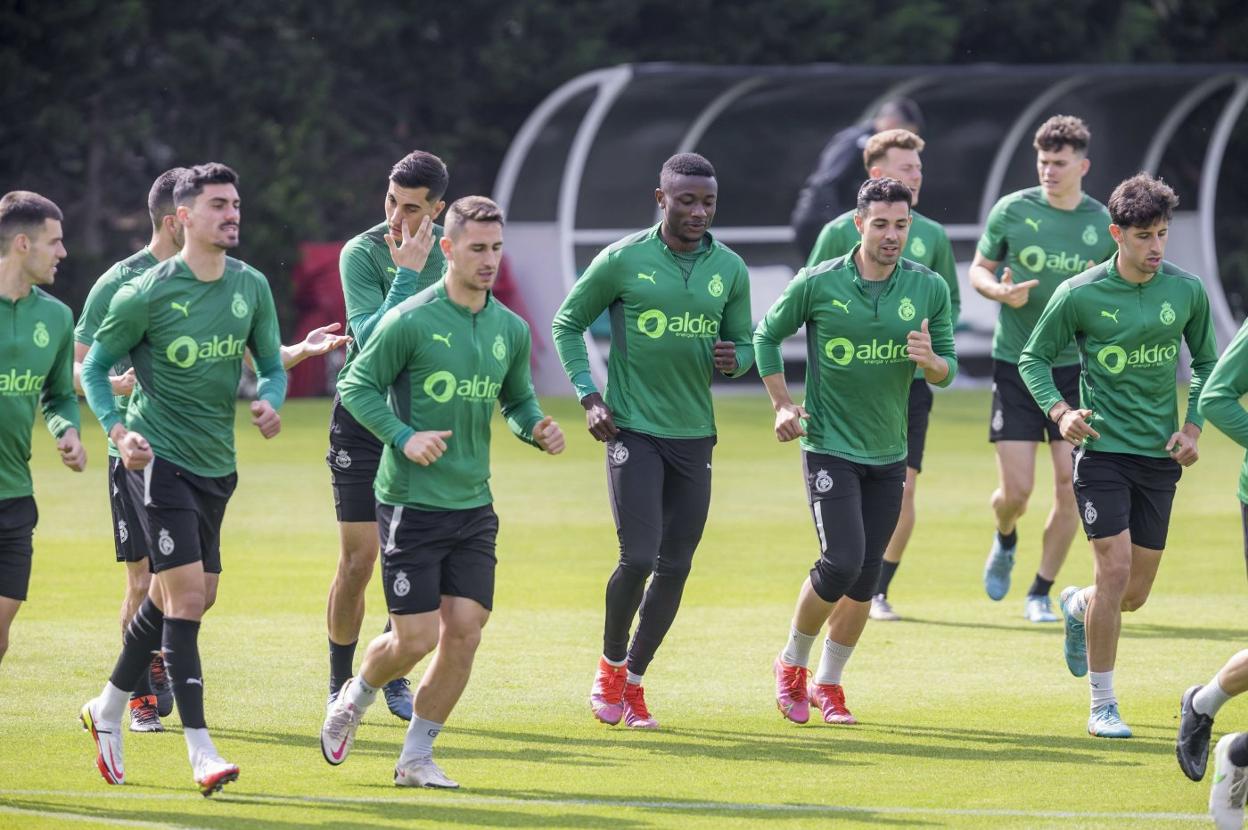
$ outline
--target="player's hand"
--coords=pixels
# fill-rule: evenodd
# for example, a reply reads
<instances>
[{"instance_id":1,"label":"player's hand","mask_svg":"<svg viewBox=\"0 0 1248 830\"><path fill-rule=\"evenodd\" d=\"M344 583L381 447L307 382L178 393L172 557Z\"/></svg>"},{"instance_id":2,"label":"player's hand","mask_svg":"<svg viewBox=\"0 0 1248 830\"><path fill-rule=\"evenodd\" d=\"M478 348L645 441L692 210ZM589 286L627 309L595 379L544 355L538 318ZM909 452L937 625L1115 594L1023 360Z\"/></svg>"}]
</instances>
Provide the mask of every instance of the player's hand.
<instances>
[{"instance_id":1,"label":"player's hand","mask_svg":"<svg viewBox=\"0 0 1248 830\"><path fill-rule=\"evenodd\" d=\"M134 368L130 367L123 374L109 377L112 393L116 396L127 396L131 394L136 382L136 376Z\"/></svg>"},{"instance_id":2,"label":"player's hand","mask_svg":"<svg viewBox=\"0 0 1248 830\"><path fill-rule=\"evenodd\" d=\"M148 442L140 433L133 431L128 431L118 423L109 434L119 452L124 467L128 470L138 471L143 469L154 459L154 454Z\"/></svg>"},{"instance_id":3,"label":"player's hand","mask_svg":"<svg viewBox=\"0 0 1248 830\"><path fill-rule=\"evenodd\" d=\"M409 232L406 220L401 223L401 240L396 240L392 234L386 233L385 239L395 266L419 272L424 268L433 245L432 219L424 216L414 236Z\"/></svg>"},{"instance_id":4,"label":"player's hand","mask_svg":"<svg viewBox=\"0 0 1248 830\"><path fill-rule=\"evenodd\" d=\"M775 434L780 442L787 442L806 435L806 433L801 420L809 417L803 406L790 403L781 406L777 411L775 422Z\"/></svg>"},{"instance_id":5,"label":"player's hand","mask_svg":"<svg viewBox=\"0 0 1248 830\"><path fill-rule=\"evenodd\" d=\"M1166 446L1166 450L1170 453L1172 458L1184 467L1191 467L1198 459L1197 437L1185 431L1186 425L1184 429L1173 433Z\"/></svg>"},{"instance_id":6,"label":"player's hand","mask_svg":"<svg viewBox=\"0 0 1248 830\"><path fill-rule=\"evenodd\" d=\"M62 463L73 471L80 472L85 468L87 460L87 454L80 440L77 429L71 427L64 432L57 442L57 448L61 456Z\"/></svg>"},{"instance_id":7,"label":"player's hand","mask_svg":"<svg viewBox=\"0 0 1248 830\"><path fill-rule=\"evenodd\" d=\"M907 356L920 368L926 370L937 370L939 366L939 358L932 349L931 339L928 324L928 318L923 318L920 330L911 330L907 336Z\"/></svg>"},{"instance_id":8,"label":"player's hand","mask_svg":"<svg viewBox=\"0 0 1248 830\"><path fill-rule=\"evenodd\" d=\"M582 399L581 404L585 407L588 431L597 441L606 442L612 440L620 433L613 420L612 413L599 393L595 392Z\"/></svg>"},{"instance_id":9,"label":"player's hand","mask_svg":"<svg viewBox=\"0 0 1248 830\"><path fill-rule=\"evenodd\" d=\"M552 455L557 455L565 449L565 438L559 425L551 416L547 415L534 427L533 438L544 451Z\"/></svg>"},{"instance_id":10,"label":"player's hand","mask_svg":"<svg viewBox=\"0 0 1248 830\"><path fill-rule=\"evenodd\" d=\"M716 369L725 374L730 374L736 370L738 365L736 351L736 346L733 342L727 341L715 341L713 349L714 365Z\"/></svg>"},{"instance_id":11,"label":"player's hand","mask_svg":"<svg viewBox=\"0 0 1248 830\"><path fill-rule=\"evenodd\" d=\"M335 322L312 330L306 335L302 343L302 349L304 357L311 357L320 356L347 345L353 340L350 336L333 334L342 327L340 323Z\"/></svg>"},{"instance_id":12,"label":"player's hand","mask_svg":"<svg viewBox=\"0 0 1248 830\"><path fill-rule=\"evenodd\" d=\"M271 439L279 433L281 428L280 416L268 400L254 400L249 407L253 416L252 423L257 427L264 438Z\"/></svg>"},{"instance_id":13,"label":"player's hand","mask_svg":"<svg viewBox=\"0 0 1248 830\"><path fill-rule=\"evenodd\" d=\"M1100 438L1099 433L1090 426L1090 421L1093 415L1092 410L1071 408L1064 412L1058 420L1059 431L1064 439L1076 446L1082 445L1084 439L1090 437L1096 439Z\"/></svg>"},{"instance_id":14,"label":"player's hand","mask_svg":"<svg viewBox=\"0 0 1248 830\"><path fill-rule=\"evenodd\" d=\"M428 431L416 432L408 439L403 448L404 455L410 460L422 466L429 466L444 454L447 449L446 439L452 436L452 431Z\"/></svg>"},{"instance_id":15,"label":"player's hand","mask_svg":"<svg viewBox=\"0 0 1248 830\"><path fill-rule=\"evenodd\" d=\"M1038 280L1034 279L1015 284L1012 279L1011 268L1005 267L1001 280L998 286L998 301L1013 308L1020 308L1028 303L1030 290L1040 284Z\"/></svg>"}]
</instances>

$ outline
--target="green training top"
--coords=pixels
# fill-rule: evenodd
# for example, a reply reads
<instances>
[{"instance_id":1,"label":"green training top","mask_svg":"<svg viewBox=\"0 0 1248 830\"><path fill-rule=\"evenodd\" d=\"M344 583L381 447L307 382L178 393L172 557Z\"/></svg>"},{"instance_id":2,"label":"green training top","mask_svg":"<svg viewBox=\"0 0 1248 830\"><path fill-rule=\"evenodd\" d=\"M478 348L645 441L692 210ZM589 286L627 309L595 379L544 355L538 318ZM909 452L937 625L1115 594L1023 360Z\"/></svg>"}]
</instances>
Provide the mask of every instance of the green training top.
<instances>
[{"instance_id":1,"label":"green training top","mask_svg":"<svg viewBox=\"0 0 1248 830\"><path fill-rule=\"evenodd\" d=\"M714 370L713 346L716 341L730 341L736 346L737 368L730 376L742 376L754 363L748 270L742 258L712 237L704 254L685 276L680 260L663 240L657 225L613 243L596 256L573 287L553 319L552 329L557 351L580 399L598 391L591 376L584 332L605 308L610 312L611 342L605 399L617 426L661 437L688 439L716 434L710 385Z\"/></svg>"},{"instance_id":2,"label":"green training top","mask_svg":"<svg viewBox=\"0 0 1248 830\"><path fill-rule=\"evenodd\" d=\"M1028 303L1017 309L1001 303L993 340L992 358L1017 365L1024 345L1058 285L1116 254L1117 249L1108 230L1110 218L1106 207L1086 194L1075 210L1062 210L1051 206L1040 187L1033 187L1002 197L990 211L984 232L977 246L980 254L1011 268L1013 281L1017 283L1037 279L1040 283L1030 290ZM1057 367L1079 363L1078 354L1072 342L1053 362Z\"/></svg>"},{"instance_id":3,"label":"green training top","mask_svg":"<svg viewBox=\"0 0 1248 830\"><path fill-rule=\"evenodd\" d=\"M912 209L910 227L904 257L932 269L946 281L950 294L952 323L956 327L960 314L960 294L957 271L952 247L945 230L940 224ZM857 210L850 210L825 225L818 237L806 264L808 268L813 268L822 262L849 253L862 239L853 220ZM915 378L923 377L922 369L916 369Z\"/></svg>"},{"instance_id":4,"label":"green training top","mask_svg":"<svg viewBox=\"0 0 1248 830\"><path fill-rule=\"evenodd\" d=\"M419 272L395 267L385 237L389 230L388 223L383 222L348 241L341 252L339 266L347 319L347 333L353 337L352 343L348 345L339 377L344 377L348 368L364 346L372 332L387 311L441 279L446 263L440 244L444 231L441 225L433 224L432 229L434 240L424 268Z\"/></svg>"},{"instance_id":5,"label":"green training top","mask_svg":"<svg viewBox=\"0 0 1248 830\"><path fill-rule=\"evenodd\" d=\"M377 499L383 503L441 510L469 509L491 503L489 458L491 417L497 400L513 434L537 447L531 433L543 416L533 390L530 371L531 334L525 321L490 295L481 311L474 313L450 300L441 281L387 312L352 367L337 383L343 406L385 444L374 486ZM450 430L446 452L429 467L422 467L404 456L403 445L416 431Z\"/></svg>"},{"instance_id":6,"label":"green training top","mask_svg":"<svg viewBox=\"0 0 1248 830\"><path fill-rule=\"evenodd\" d=\"M805 408L809 415L801 445L805 449L871 465L891 464L907 458L908 397L915 365L907 355L907 336L927 318L933 350L948 362L948 375L936 385L947 386L957 373L949 289L937 273L908 259L900 259L882 292L873 300L854 262L857 245L848 254L799 271L760 323L754 337L760 377L783 372L780 343L805 324L807 355Z\"/></svg>"},{"instance_id":7,"label":"green training top","mask_svg":"<svg viewBox=\"0 0 1248 830\"><path fill-rule=\"evenodd\" d=\"M95 334L107 313L111 300L121 286L159 263L148 246L129 257L116 263L97 279L89 293L74 331L74 340L88 346L93 344ZM128 353L111 367L113 375L120 375L132 367ZM116 408L124 415L130 396L114 396ZM118 458L118 452L111 439L107 439L107 451L109 456Z\"/></svg>"},{"instance_id":8,"label":"green training top","mask_svg":"<svg viewBox=\"0 0 1248 830\"><path fill-rule=\"evenodd\" d=\"M1026 344L1018 370L1045 416L1062 398L1052 378L1051 368L1070 343L1076 343L1081 369L1081 408L1092 410L1091 426L1102 437L1085 439L1084 446L1091 450L1167 458L1166 444L1178 428L1176 371L1182 338L1192 354L1192 375L1186 421L1203 426L1197 407L1201 388L1216 364L1217 355L1207 296L1200 279L1163 260L1162 269L1144 284L1129 283L1119 274L1115 257L1059 285Z\"/></svg>"},{"instance_id":9,"label":"green training top","mask_svg":"<svg viewBox=\"0 0 1248 830\"><path fill-rule=\"evenodd\" d=\"M1240 329L1217 363L1212 373L1204 385L1199 397L1199 410L1206 419L1243 447L1248 448L1248 414L1239 403L1240 398L1248 392L1248 321ZM1241 469L1238 488L1238 498L1248 504L1248 453L1246 453Z\"/></svg>"},{"instance_id":10,"label":"green training top","mask_svg":"<svg viewBox=\"0 0 1248 830\"><path fill-rule=\"evenodd\" d=\"M66 305L37 287L33 287L27 296L15 302L8 298L0 298L0 500L33 495L33 489L29 466L36 402L41 405L45 422L53 435L59 438L68 428L79 428L79 409L73 385L73 315Z\"/></svg>"},{"instance_id":11,"label":"green training top","mask_svg":"<svg viewBox=\"0 0 1248 830\"><path fill-rule=\"evenodd\" d=\"M138 381L123 420L128 428L144 435L156 455L201 476L218 477L233 473L236 467L234 443L235 404L245 350L251 349L262 379L258 394L279 408L284 390L284 373L280 372L280 336L273 298L265 276L241 261L227 257L222 278L209 282L198 280L179 254L123 285L114 296L106 316L96 332L93 350L109 356L131 354ZM123 418L116 410L106 411L88 391L89 400L106 433ZM276 358L281 384L275 399L266 394L264 367Z\"/></svg>"}]
</instances>

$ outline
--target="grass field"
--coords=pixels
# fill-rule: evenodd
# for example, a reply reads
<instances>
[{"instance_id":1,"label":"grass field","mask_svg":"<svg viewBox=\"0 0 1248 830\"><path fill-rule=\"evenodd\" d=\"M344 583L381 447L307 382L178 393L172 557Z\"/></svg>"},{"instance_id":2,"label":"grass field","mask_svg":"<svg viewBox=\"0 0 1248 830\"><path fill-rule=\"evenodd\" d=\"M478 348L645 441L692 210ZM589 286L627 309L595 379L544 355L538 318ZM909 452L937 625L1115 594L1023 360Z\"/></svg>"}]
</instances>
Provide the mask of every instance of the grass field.
<instances>
[{"instance_id":1,"label":"grass field","mask_svg":"<svg viewBox=\"0 0 1248 830\"><path fill-rule=\"evenodd\" d=\"M221 594L201 633L208 721L222 754L242 767L241 779L210 801L196 794L175 716L163 735L126 735L126 786L109 788L101 779L75 713L106 679L118 648L117 612L123 579L109 535L103 436L86 414L91 466L82 476L60 468L45 431L36 435L35 474L41 513L31 597L15 622L10 650L0 668L0 827L380 828L425 826L678 828L727 827L1189 827L1202 823L1208 785L1186 781L1173 759L1177 698L1188 684L1205 681L1248 637L1244 616L1245 579L1235 487L1241 452L1212 429L1202 443L1202 459L1180 482L1168 553L1149 604L1126 618L1115 681L1125 717L1137 734L1131 741L1094 740L1085 734L1088 689L1063 666L1060 626L1034 626L1021 619L1023 593L1036 564L1049 484L1044 458L1033 511L1023 520L1014 589L1001 604L986 599L980 577L991 529L987 500L996 476L985 437L986 392L958 391L938 394L919 493L920 526L891 592L903 623L870 623L845 676L849 705L862 723L855 727L787 724L773 706L770 661L784 643L796 591L818 550L801 483L797 447L777 445L762 392L721 397L712 512L676 624L647 676L647 697L663 728L639 735L593 722L585 700L601 642L603 589L616 557L600 448L586 436L579 409L569 400L546 402L571 436L569 451L557 459L540 455L495 425L493 483L501 524L497 601L468 690L438 743L437 757L462 791L396 791L391 776L406 726L378 704L369 712L347 764L331 769L317 747L326 681L325 596L335 563L336 539L324 454L328 401L294 401L283 410L284 433L266 444L240 414L240 484L225 521ZM1087 544L1078 539L1058 584L1088 584L1091 570ZM1248 706L1237 700L1222 710L1215 733L1248 727ZM365 640L383 625L384 603L376 580L370 588Z\"/></svg>"}]
</instances>

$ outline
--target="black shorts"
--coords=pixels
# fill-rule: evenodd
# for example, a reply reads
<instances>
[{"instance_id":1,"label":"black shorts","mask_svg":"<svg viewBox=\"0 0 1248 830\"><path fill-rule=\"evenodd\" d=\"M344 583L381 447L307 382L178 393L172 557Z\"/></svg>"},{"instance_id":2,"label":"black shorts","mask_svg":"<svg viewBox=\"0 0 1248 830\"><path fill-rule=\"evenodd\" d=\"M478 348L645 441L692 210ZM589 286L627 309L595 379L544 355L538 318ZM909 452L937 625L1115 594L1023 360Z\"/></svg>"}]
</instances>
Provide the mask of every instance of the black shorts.
<instances>
[{"instance_id":1,"label":"black shorts","mask_svg":"<svg viewBox=\"0 0 1248 830\"><path fill-rule=\"evenodd\" d=\"M1074 490L1083 526L1089 539L1112 537L1128 529L1132 544L1158 551L1165 550L1171 511L1177 483L1182 473L1182 466L1172 459L1117 453L1099 452L1076 448L1074 452Z\"/></svg>"},{"instance_id":2,"label":"black shorts","mask_svg":"<svg viewBox=\"0 0 1248 830\"><path fill-rule=\"evenodd\" d=\"M33 551L33 532L38 520L37 506L32 495L0 500L0 596L19 601L26 601L30 579Z\"/></svg>"},{"instance_id":3,"label":"black shorts","mask_svg":"<svg viewBox=\"0 0 1248 830\"><path fill-rule=\"evenodd\" d=\"M336 394L332 405L329 432L329 447L326 458L330 471L337 518L339 522L376 522L376 504L373 487L383 448L381 442L348 412Z\"/></svg>"},{"instance_id":4,"label":"black shorts","mask_svg":"<svg viewBox=\"0 0 1248 830\"><path fill-rule=\"evenodd\" d=\"M934 397L930 387L922 377L913 381L909 391L907 438L908 454L906 464L908 468L921 472L926 439Z\"/></svg>"},{"instance_id":5,"label":"black shorts","mask_svg":"<svg viewBox=\"0 0 1248 830\"><path fill-rule=\"evenodd\" d=\"M142 471L128 471L127 475L136 479L142 493L145 518L145 537L152 573L200 561L206 573L219 574L222 570L220 544L220 530L228 502L237 484L237 473L216 477L199 476L167 460L157 457Z\"/></svg>"},{"instance_id":6,"label":"black shorts","mask_svg":"<svg viewBox=\"0 0 1248 830\"><path fill-rule=\"evenodd\" d=\"M1041 411L1020 375L1017 365L993 359L992 409L989 437L990 442L1005 441L1049 442L1055 443L1063 440L1057 425L1050 420L1047 413ZM1074 406L1080 401L1080 366L1052 367L1053 380L1063 399Z\"/></svg>"},{"instance_id":7,"label":"black shorts","mask_svg":"<svg viewBox=\"0 0 1248 830\"><path fill-rule=\"evenodd\" d=\"M116 560L118 562L148 562L146 544L145 515L143 509L142 478L128 475L120 458L109 456L109 472L108 481Z\"/></svg>"},{"instance_id":8,"label":"black shorts","mask_svg":"<svg viewBox=\"0 0 1248 830\"><path fill-rule=\"evenodd\" d=\"M488 610L492 609L496 560L495 552L499 521L491 505L461 510L435 510L376 503L376 511L381 549L383 584L389 612L400 615L432 612L439 608L442 596L464 597L475 601Z\"/></svg>"}]
</instances>

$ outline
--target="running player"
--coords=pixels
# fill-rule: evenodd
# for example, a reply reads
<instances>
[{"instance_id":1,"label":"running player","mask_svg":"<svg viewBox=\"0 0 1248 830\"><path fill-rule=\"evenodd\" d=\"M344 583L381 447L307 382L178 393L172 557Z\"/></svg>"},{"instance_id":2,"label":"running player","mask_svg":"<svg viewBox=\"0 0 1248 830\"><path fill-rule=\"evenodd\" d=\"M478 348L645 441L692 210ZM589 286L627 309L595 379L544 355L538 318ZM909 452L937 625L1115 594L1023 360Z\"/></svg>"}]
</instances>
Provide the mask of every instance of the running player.
<instances>
[{"instance_id":1,"label":"running player","mask_svg":"<svg viewBox=\"0 0 1248 830\"><path fill-rule=\"evenodd\" d=\"M828 723L851 724L857 722L847 708L840 677L868 619L860 612L836 634L840 640L826 639L818 672L808 687L810 651L823 621L844 596L866 609L877 587L884 549L892 536L901 507L906 476L908 395L917 365L928 382L947 387L956 374L950 295L945 280L924 266L900 257L908 238L912 193L908 186L893 178L869 178L859 190L856 227L863 239L847 254L800 271L760 323L754 339L761 375L776 412L775 433L782 443L801 437L803 469L821 554L801 587L786 646L774 662L777 707L789 721L806 723L812 698ZM807 339L806 400L802 406L791 401L784 376L780 344L804 325Z\"/></svg>"},{"instance_id":2,"label":"running player","mask_svg":"<svg viewBox=\"0 0 1248 830\"><path fill-rule=\"evenodd\" d=\"M67 255L63 242L61 210L42 195L26 191L13 191L0 198L0 391L0 660L8 650L10 625L27 596L33 556L33 533L38 517L29 465L36 404L41 406L45 422L56 440L63 464L79 473L86 465L86 453L79 440L79 411L72 380L72 312L40 287L53 284L58 264Z\"/></svg>"},{"instance_id":3,"label":"running player","mask_svg":"<svg viewBox=\"0 0 1248 830\"><path fill-rule=\"evenodd\" d=\"M869 613L873 620L894 621L901 619L888 601L888 591L915 525L915 490L922 463L933 396L920 368L916 370L909 396L908 410L906 487L896 528L883 557L880 583L871 601ZM923 174L919 154L926 144L920 137L907 130L895 129L879 133L868 139L863 155L864 165L870 178L891 177L911 188L914 206L918 203ZM924 265L941 276L949 287L952 321L955 329L960 311L960 296L955 260L947 234L941 225L912 209L905 258ZM856 207L825 226L809 256L806 267L813 268L822 262L849 253L861 238L855 223ZM834 634L838 628L836 618L852 610L853 601L842 599L829 622Z\"/></svg>"},{"instance_id":4,"label":"running player","mask_svg":"<svg viewBox=\"0 0 1248 830\"><path fill-rule=\"evenodd\" d=\"M606 444L608 488L620 548L618 565L607 584L603 650L590 693L591 712L604 724L657 729L644 699L643 676L675 618L710 505L711 455L717 438L709 386L713 370L738 378L753 364L748 272L743 260L709 233L718 202L714 167L700 155L684 152L664 162L655 196L663 216L659 225L621 239L597 255L568 294L553 321L554 340L563 365L586 412L589 433ZM604 310L609 310L613 334L605 401L591 375L583 333ZM640 611L639 621L630 646L629 629Z\"/></svg>"},{"instance_id":5,"label":"running player","mask_svg":"<svg viewBox=\"0 0 1248 830\"><path fill-rule=\"evenodd\" d=\"M112 300L81 370L89 403L142 492L148 557L154 575L150 592L127 627L120 656L100 695L83 705L81 717L96 745L98 769L109 784L125 783L120 720L131 693L158 649L163 652L182 723L195 782L206 797L238 777L238 767L220 758L205 725L198 634L205 609L213 604L221 570L220 529L226 507L237 481L234 442L235 399L245 350L251 350L259 375L252 422L266 439L277 435L287 379L281 365L277 315L265 276L225 253L239 243L240 205L235 172L215 162L188 169L177 181L173 196L186 239L182 252L123 285ZM124 417L117 409L109 382L109 369L129 353L138 379Z\"/></svg>"},{"instance_id":6,"label":"running player","mask_svg":"<svg viewBox=\"0 0 1248 830\"><path fill-rule=\"evenodd\" d=\"M1048 440L1054 475L1054 501L1045 525L1040 565L1026 595L1024 617L1034 623L1056 622L1049 594L1077 530L1078 520L1071 484L1071 460L1058 430L1035 405L1016 369L1020 352L1053 291L1063 281L1109 258L1116 250L1107 230L1109 219L1104 206L1082 191L1082 181L1091 166L1087 154L1091 134L1081 120L1071 116L1053 116L1041 125L1034 137L1040 185L1002 197L990 212L970 270L970 282L981 295L1002 304L993 339L993 397L989 439L995 446L1000 485L990 497L996 520L996 532L984 571L984 587L991 600L1002 600L1008 591L1017 548L1017 522L1026 510L1033 489L1037 443ZM1080 365L1072 342L1053 361L1055 383L1064 398L1075 399L1078 393ZM999 282L996 271L1004 264Z\"/></svg>"},{"instance_id":7,"label":"running player","mask_svg":"<svg viewBox=\"0 0 1248 830\"><path fill-rule=\"evenodd\" d=\"M442 199L449 181L448 171L438 156L414 150L391 168L385 202L385 221L350 240L341 252L340 269L351 345L339 377L343 378L386 312L441 278L446 260L438 244L443 230L433 222L446 206ZM339 531L340 548L337 569L329 590L327 617L330 664L329 704L350 675L365 610L365 592L379 552L373 488L383 445L349 413L336 397L331 411L328 458ZM386 685L385 696L390 712L403 720L411 719L412 703L409 680L399 676Z\"/></svg>"},{"instance_id":8,"label":"running player","mask_svg":"<svg viewBox=\"0 0 1248 830\"><path fill-rule=\"evenodd\" d=\"M363 714L385 683L407 674L428 652L438 650L415 695L415 708L393 778L396 786L458 787L433 760L433 744L466 686L482 630L492 610L498 524L489 487L490 423L496 400L514 435L554 456L564 449L564 436L555 421L541 412L530 378L531 337L527 324L491 295L501 259L503 219L496 203L484 197L470 195L451 204L440 245L449 267L443 280L387 312L339 385L342 405L385 445L375 486L377 521L381 529L383 582L392 628L369 643L358 675L346 682L328 712L321 734L322 753L333 766L345 761ZM414 279L404 266L396 279Z\"/></svg>"},{"instance_id":9,"label":"running player","mask_svg":"<svg viewBox=\"0 0 1248 830\"><path fill-rule=\"evenodd\" d=\"M1088 732L1096 737L1129 738L1132 730L1122 721L1112 684L1122 612L1138 610L1149 595L1164 550L1175 489L1182 469L1198 459L1197 441L1203 422L1196 403L1217 359L1208 301L1201 280L1163 260L1171 217L1178 200L1170 186L1143 173L1122 182L1110 195L1110 233L1118 248L1117 255L1058 286L1023 349L1018 371L1041 409L1077 449L1074 453L1074 492L1094 556L1095 585L1084 588L1068 587L1061 592L1061 605L1066 627L1066 661L1076 678L1088 674L1092 693ZM1083 371L1078 406L1067 403L1050 370L1074 341ZM1185 424L1178 428L1176 371L1181 342L1185 340L1192 356L1192 378Z\"/></svg>"}]
</instances>

